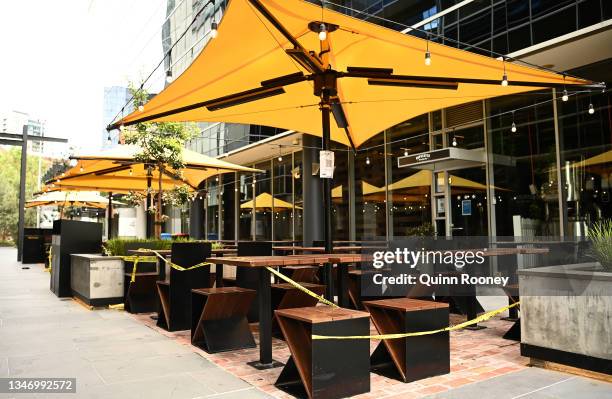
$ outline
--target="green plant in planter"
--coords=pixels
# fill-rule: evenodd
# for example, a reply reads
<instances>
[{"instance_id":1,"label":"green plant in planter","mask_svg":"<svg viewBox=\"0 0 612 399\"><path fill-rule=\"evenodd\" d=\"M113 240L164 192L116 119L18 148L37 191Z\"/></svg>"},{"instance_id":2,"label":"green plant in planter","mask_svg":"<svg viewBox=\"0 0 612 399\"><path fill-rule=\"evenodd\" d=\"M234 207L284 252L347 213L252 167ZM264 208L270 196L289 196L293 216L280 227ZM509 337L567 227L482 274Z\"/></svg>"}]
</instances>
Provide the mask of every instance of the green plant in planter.
<instances>
[{"instance_id":1,"label":"green plant in planter","mask_svg":"<svg viewBox=\"0 0 612 399\"><path fill-rule=\"evenodd\" d=\"M188 238L182 238L182 237L175 240L147 239L130 239L114 238L106 241L103 245L103 252L109 256L128 256L128 245L131 249L138 248L139 244L148 248L158 250L162 250L171 249L172 243L177 241L184 242L197 242L196 240L192 240ZM222 243L216 242L212 242L212 249L218 249L223 248Z\"/></svg>"},{"instance_id":2,"label":"green plant in planter","mask_svg":"<svg viewBox=\"0 0 612 399\"><path fill-rule=\"evenodd\" d=\"M589 236L591 243L591 254L603 267L607 272L612 272L612 220L608 219L593 224L589 231Z\"/></svg>"}]
</instances>

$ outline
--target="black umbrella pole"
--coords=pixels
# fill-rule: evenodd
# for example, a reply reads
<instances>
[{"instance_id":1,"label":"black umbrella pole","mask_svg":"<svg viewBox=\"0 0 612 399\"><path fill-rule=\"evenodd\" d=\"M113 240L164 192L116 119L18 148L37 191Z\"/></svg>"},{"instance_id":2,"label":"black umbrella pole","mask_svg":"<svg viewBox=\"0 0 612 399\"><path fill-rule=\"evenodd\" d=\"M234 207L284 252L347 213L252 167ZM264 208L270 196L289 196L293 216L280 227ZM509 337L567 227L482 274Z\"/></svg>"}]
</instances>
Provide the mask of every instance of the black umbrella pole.
<instances>
[{"instance_id":1,"label":"black umbrella pole","mask_svg":"<svg viewBox=\"0 0 612 399\"><path fill-rule=\"evenodd\" d=\"M324 219L324 233L325 253L332 253L332 239L331 216L332 211L331 206L331 182L329 178L324 178L323 181ZM322 122L322 144L323 150L330 150L330 104L328 96L323 96L321 104ZM327 263L324 267L324 276L326 288L325 293L326 299L333 301L333 273L332 264Z\"/></svg>"}]
</instances>

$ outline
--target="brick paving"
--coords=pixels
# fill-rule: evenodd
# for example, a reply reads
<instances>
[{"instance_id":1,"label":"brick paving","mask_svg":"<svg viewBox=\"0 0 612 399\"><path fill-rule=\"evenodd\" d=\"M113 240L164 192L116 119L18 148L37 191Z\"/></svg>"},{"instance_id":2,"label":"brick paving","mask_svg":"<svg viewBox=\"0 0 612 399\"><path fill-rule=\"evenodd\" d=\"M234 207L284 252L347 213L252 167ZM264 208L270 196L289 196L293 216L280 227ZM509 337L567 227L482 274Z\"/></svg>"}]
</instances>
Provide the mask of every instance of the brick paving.
<instances>
[{"instance_id":1,"label":"brick paving","mask_svg":"<svg viewBox=\"0 0 612 399\"><path fill-rule=\"evenodd\" d=\"M512 322L504 321L499 318L494 318L482 323L487 329L474 331L468 330L451 331L450 335L451 357L451 372L446 375L429 378L410 383L405 383L371 373L371 392L355 397L361 399L378 398L421 398L451 390L468 384L482 381L518 371L527 367L528 359L520 356L519 342L502 339L503 334L512 326ZM155 326L155 322L146 313L133 316L153 329L198 353L218 366L240 378L264 392L278 398L291 398L292 396L276 388L274 384L282 368L260 371L248 366L247 362L258 360L259 352L257 348L214 354L209 354L190 344L190 331L170 333ZM283 340L273 339L273 358L285 363L291 354ZM451 315L451 325L466 321L464 317ZM373 351L380 341L371 339L371 351ZM256 324L252 326L256 342L258 339ZM376 333L375 327L371 326L372 334Z\"/></svg>"}]
</instances>

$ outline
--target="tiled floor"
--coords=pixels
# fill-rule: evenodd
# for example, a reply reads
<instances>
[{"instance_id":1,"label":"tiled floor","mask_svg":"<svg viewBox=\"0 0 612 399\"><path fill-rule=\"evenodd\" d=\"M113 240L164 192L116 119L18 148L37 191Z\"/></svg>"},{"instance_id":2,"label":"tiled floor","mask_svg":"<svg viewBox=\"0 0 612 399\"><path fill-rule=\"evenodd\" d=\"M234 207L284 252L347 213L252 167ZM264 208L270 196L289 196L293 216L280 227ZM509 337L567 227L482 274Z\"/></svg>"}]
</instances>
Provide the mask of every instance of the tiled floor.
<instances>
[{"instance_id":1,"label":"tiled floor","mask_svg":"<svg viewBox=\"0 0 612 399\"><path fill-rule=\"evenodd\" d=\"M422 398L433 394L442 393L461 386L518 371L526 367L529 360L520 356L518 343L501 338L513 323L495 318L484 323L486 329L474 331L468 330L453 331L450 336L451 348L451 374L430 378L407 384L375 374L371 374L371 392L356 398ZM170 333L155 326L155 322L147 315L134 315L137 319L154 329L182 344L189 346L206 358L220 367L264 391L278 398L290 398L291 396L276 388L274 384L282 368L260 371L245 364L258 359L258 348L215 354L209 354L190 345L190 331ZM273 358L284 363L289 358L289 351L283 340L273 339ZM463 317L451 315L451 323L455 324L465 320ZM381 341L371 340L371 352ZM372 334L377 333L372 325ZM255 330L256 342L258 337Z\"/></svg>"}]
</instances>

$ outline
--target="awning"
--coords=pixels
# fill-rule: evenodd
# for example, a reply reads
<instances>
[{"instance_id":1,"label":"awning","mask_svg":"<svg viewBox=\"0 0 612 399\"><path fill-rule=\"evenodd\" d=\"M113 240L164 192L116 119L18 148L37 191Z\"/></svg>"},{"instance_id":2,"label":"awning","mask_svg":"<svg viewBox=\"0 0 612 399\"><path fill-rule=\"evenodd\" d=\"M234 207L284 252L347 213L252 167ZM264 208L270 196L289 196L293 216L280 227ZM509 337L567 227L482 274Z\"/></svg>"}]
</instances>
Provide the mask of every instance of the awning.
<instances>
[{"instance_id":1,"label":"awning","mask_svg":"<svg viewBox=\"0 0 612 399\"><path fill-rule=\"evenodd\" d=\"M120 145L108 150L90 154L81 154L70 157L77 160L77 165L63 174L52 179L47 184L55 186L51 189L74 190L90 190L120 192L147 190L147 177L148 171L145 164L135 159L137 154L141 151L139 147L132 145ZM196 190L203 180L215 175L232 172L244 172L248 173L261 172L260 170L246 167L203 155L183 148L183 160L185 167L178 173L169 168L162 174L162 190L169 190L177 186L185 184L190 190ZM152 189L157 190L158 186L159 170L152 168L151 173Z\"/></svg>"},{"instance_id":2,"label":"awning","mask_svg":"<svg viewBox=\"0 0 612 399\"><path fill-rule=\"evenodd\" d=\"M55 191L41 194L30 200L26 201L26 208L51 205L60 206L92 207L99 208L106 208L108 205L109 199L100 195L99 193L87 191L73 192L68 191L64 192ZM122 205L120 202L112 201L113 205Z\"/></svg>"},{"instance_id":3,"label":"awning","mask_svg":"<svg viewBox=\"0 0 612 399\"><path fill-rule=\"evenodd\" d=\"M525 92L544 87L568 88L572 85L586 85L592 82L503 61L414 37L299 0L231 0L219 25L218 37L210 41L186 71L144 106L143 111L136 111L108 127L112 128L147 121L192 121L227 122L269 126L322 136L322 127L319 106L320 98L314 95L316 79L310 65L315 58L337 76L337 96L331 99L343 112L348 126L346 130L331 122L331 140L349 145L349 137L356 148L376 134L403 121L430 111L487 98ZM320 42L317 31L310 30L309 25L315 27L322 21L330 27L326 42ZM431 55L431 65L425 65L424 59L427 48ZM506 87L500 84L504 73L509 83ZM323 73L318 72L319 83Z\"/></svg>"}]
</instances>

